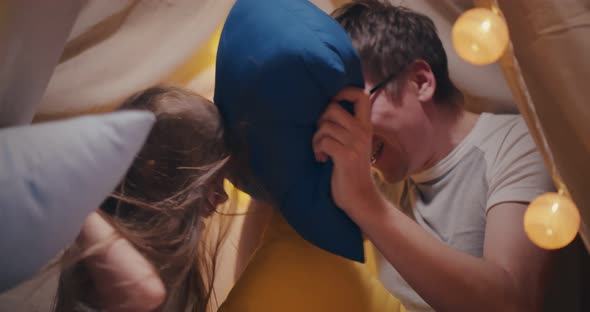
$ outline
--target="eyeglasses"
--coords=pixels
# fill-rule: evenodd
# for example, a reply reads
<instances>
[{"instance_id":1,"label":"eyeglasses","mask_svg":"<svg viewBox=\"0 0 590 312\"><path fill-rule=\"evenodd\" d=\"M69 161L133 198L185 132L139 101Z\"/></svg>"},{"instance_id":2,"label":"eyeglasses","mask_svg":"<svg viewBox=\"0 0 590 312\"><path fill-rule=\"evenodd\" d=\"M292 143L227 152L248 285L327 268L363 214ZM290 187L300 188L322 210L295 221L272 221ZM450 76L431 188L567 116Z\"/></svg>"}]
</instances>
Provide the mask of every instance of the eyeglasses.
<instances>
[{"instance_id":1,"label":"eyeglasses","mask_svg":"<svg viewBox=\"0 0 590 312\"><path fill-rule=\"evenodd\" d=\"M394 79L397 75L396 74L392 74L388 76L387 77L376 85L369 91L369 95L371 95L373 94L383 87L388 83Z\"/></svg>"}]
</instances>

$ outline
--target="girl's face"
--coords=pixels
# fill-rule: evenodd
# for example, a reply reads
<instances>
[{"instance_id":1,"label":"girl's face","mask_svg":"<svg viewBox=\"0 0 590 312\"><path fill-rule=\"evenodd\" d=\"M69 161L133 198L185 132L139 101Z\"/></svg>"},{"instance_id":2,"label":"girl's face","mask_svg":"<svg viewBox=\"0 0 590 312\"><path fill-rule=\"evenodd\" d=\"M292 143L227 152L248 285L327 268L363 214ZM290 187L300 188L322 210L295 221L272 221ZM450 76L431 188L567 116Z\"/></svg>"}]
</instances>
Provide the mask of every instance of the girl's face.
<instances>
[{"instance_id":1,"label":"girl's face","mask_svg":"<svg viewBox=\"0 0 590 312\"><path fill-rule=\"evenodd\" d=\"M208 200L210 205L205 205L208 207L202 207L205 209L202 213L203 217L209 217L216 209L216 207L224 203L228 200L228 196L224 188L224 179L222 174L219 174L211 183L209 187L208 194Z\"/></svg>"}]
</instances>

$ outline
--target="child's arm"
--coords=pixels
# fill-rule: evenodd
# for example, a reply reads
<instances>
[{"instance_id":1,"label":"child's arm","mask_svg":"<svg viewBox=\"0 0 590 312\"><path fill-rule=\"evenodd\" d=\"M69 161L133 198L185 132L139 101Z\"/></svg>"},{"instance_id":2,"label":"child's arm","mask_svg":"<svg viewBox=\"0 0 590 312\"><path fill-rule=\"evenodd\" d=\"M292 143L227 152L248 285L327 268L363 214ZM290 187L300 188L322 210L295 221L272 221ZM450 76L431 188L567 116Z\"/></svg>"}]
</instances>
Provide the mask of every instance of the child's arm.
<instances>
[{"instance_id":1,"label":"child's arm","mask_svg":"<svg viewBox=\"0 0 590 312\"><path fill-rule=\"evenodd\" d=\"M108 245L99 248L95 253L84 259L84 263L91 275L101 302L108 311L152 311L162 304L166 296L166 290L159 276L152 265L125 239L117 236L115 229L98 213L94 212L86 220L79 237L78 242L83 250L108 241Z\"/></svg>"}]
</instances>

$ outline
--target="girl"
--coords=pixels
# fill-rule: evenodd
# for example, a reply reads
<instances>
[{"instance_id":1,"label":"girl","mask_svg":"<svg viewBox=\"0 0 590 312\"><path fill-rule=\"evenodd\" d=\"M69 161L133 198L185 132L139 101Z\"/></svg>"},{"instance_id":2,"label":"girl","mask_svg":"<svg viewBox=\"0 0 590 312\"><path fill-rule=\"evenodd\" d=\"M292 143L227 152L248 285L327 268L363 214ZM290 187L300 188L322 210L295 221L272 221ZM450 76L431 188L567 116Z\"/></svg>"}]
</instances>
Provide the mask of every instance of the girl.
<instances>
[{"instance_id":1,"label":"girl","mask_svg":"<svg viewBox=\"0 0 590 312\"><path fill-rule=\"evenodd\" d=\"M223 234L218 235L212 248L205 247L203 231L203 220L214 212L216 207L228 199L223 188L229 157L223 136L223 129L219 114L213 103L189 91L174 86L156 86L141 92L127 99L120 109L148 110L155 114L156 122L144 146L113 195L100 208L99 212L89 217L76 244L65 254L55 307L56 311L146 311L156 309L166 311L205 311L212 293L215 259ZM73 259L84 259L71 265Z\"/></svg>"}]
</instances>

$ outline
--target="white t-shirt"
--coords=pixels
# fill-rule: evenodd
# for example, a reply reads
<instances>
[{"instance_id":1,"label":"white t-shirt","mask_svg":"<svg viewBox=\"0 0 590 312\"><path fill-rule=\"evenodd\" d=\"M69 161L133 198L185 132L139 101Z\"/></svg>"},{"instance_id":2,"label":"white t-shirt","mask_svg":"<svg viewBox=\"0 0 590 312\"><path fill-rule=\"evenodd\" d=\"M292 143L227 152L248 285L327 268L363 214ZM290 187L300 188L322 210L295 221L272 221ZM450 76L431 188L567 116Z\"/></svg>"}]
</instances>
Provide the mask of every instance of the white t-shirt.
<instances>
[{"instance_id":1,"label":"white t-shirt","mask_svg":"<svg viewBox=\"0 0 590 312\"><path fill-rule=\"evenodd\" d=\"M496 115L483 113L472 130L466 137L452 152L430 169L413 176L404 185L404 190L399 203L403 210L412 212L415 219L421 226L438 239L458 250L477 257L482 257L487 211L495 205L505 202L529 202L539 195L554 189L551 178L523 120L520 115ZM409 311L432 311L431 307L408 285L400 275L383 257L379 255L380 278L386 288L401 301Z\"/></svg>"}]
</instances>

